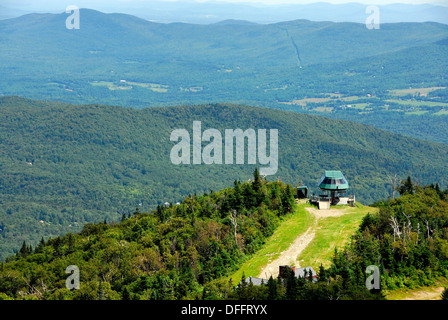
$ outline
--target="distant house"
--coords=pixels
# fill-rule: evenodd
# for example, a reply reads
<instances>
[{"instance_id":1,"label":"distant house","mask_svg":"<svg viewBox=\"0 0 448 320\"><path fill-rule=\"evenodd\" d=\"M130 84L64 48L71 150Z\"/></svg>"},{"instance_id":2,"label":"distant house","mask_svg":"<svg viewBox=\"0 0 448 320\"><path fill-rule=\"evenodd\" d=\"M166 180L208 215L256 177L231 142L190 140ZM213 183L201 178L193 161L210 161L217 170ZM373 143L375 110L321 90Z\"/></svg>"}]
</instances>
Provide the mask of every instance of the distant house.
<instances>
[{"instance_id":1,"label":"distant house","mask_svg":"<svg viewBox=\"0 0 448 320\"><path fill-rule=\"evenodd\" d=\"M253 285L258 285L256 286L263 284L267 284L268 280L266 279L253 277L249 277L245 279L245 282L249 284L250 283L252 282Z\"/></svg>"},{"instance_id":2,"label":"distant house","mask_svg":"<svg viewBox=\"0 0 448 320\"><path fill-rule=\"evenodd\" d=\"M306 186L298 186L297 189L297 198L299 199L303 199L308 197L308 187Z\"/></svg>"},{"instance_id":3,"label":"distant house","mask_svg":"<svg viewBox=\"0 0 448 320\"><path fill-rule=\"evenodd\" d=\"M310 270L311 270L313 281L313 282L317 281L317 274L314 269L310 266L307 267L299 268L295 270L295 275L297 278L299 277L307 279L309 279L309 274Z\"/></svg>"}]
</instances>

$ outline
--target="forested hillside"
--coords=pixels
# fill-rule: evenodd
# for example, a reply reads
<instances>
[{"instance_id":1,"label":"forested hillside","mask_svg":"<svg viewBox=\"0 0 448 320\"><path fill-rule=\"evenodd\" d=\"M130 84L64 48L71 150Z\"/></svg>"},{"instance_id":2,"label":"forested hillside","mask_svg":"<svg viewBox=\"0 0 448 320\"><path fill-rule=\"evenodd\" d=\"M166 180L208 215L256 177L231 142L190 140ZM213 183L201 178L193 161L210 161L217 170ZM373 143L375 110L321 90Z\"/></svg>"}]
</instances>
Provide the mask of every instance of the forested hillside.
<instances>
[{"instance_id":1,"label":"forested hillside","mask_svg":"<svg viewBox=\"0 0 448 320\"><path fill-rule=\"evenodd\" d=\"M391 195L390 175L402 179L411 174L422 184L436 182L443 186L447 185L448 146L440 144L425 142L393 134L364 125L314 116L255 107L220 104L163 108L134 109L100 105L73 105L55 102L37 101L14 97L1 97L0 103L0 251L3 258L19 249L23 241L36 245L40 239L77 231L87 222L116 221L125 213L134 212L136 207L143 211L154 209L165 202L176 203L190 194L219 190L231 186L234 180L248 181L256 165L248 164L218 165L174 165L170 159L170 151L175 143L169 140L171 132L182 127L191 133L193 121L202 121L202 130L213 128L223 133L226 129L278 129L278 172L267 179L272 181L279 180L294 185L302 183L308 185L311 192L317 192L317 182L324 170L342 170L350 183L350 193L355 194L358 201L368 204Z\"/></svg>"},{"instance_id":2,"label":"forested hillside","mask_svg":"<svg viewBox=\"0 0 448 320\"><path fill-rule=\"evenodd\" d=\"M260 177L256 168L252 182L235 181L233 187L199 196L188 197L178 205L160 206L150 213L135 212L121 217L121 222L86 224L80 233L43 240L34 248L24 242L19 252L0 265L0 299L31 299L122 300L233 299L254 300L349 300L384 299L384 290L433 284L439 277L448 277L448 189L444 191L437 185L420 187L407 180L398 188L402 196L398 199L378 203L379 213L366 215L358 231L347 246L336 250L330 268L318 267L317 282L287 274L284 281L271 278L260 286L255 286L251 283L233 283L225 277L240 266L243 261L260 249L282 220L295 209L293 188L280 182L268 182ZM380 267L381 288L368 290L365 285L367 276L365 270L370 264ZM66 267L76 265L80 273L80 286L78 290L66 289Z\"/></svg>"},{"instance_id":3,"label":"forested hillside","mask_svg":"<svg viewBox=\"0 0 448 320\"><path fill-rule=\"evenodd\" d=\"M73 103L97 103L139 108L193 104L226 103L247 104L293 111L311 113L365 123L393 132L448 144L447 123L448 102L446 93L448 68L448 25L436 23L382 23L380 29L370 30L362 23L337 23L326 21L295 20L269 24L260 24L236 21L205 25L178 23L163 24L146 21L133 16L121 14L107 14L92 10L80 9L81 22L80 29L68 30L65 24L68 14L32 14L0 21L0 95L17 95L35 99L63 101ZM402 97L398 100L389 90L435 90L435 95ZM424 125L415 125L421 118Z\"/></svg>"},{"instance_id":4,"label":"forested hillside","mask_svg":"<svg viewBox=\"0 0 448 320\"><path fill-rule=\"evenodd\" d=\"M380 210L378 214L366 216L349 246L335 255L334 268L338 270L346 269L353 277L369 264L377 265L380 269L382 286L386 289L393 289L405 287L414 288L418 286L433 285L438 276L448 278L448 189L442 190L438 184L434 185L422 186L415 185L410 178L403 181L399 189L401 197L397 199L376 203Z\"/></svg>"},{"instance_id":5,"label":"forested hillside","mask_svg":"<svg viewBox=\"0 0 448 320\"><path fill-rule=\"evenodd\" d=\"M278 182L266 182L255 170L252 182L234 181L234 187L202 195L187 197L181 204L173 206L159 206L151 213L136 212L122 216L120 223L108 223L86 224L79 234L69 233L63 236L41 241L35 248L31 248L25 242L19 252L0 265L0 299L80 299L84 300L115 299L146 299L167 300L201 298L203 285L227 275L238 267L244 259L259 249L276 228L282 217L291 213L295 206L292 186ZM66 268L70 265L76 265L80 271L80 289L72 291L65 288Z\"/></svg>"}]
</instances>

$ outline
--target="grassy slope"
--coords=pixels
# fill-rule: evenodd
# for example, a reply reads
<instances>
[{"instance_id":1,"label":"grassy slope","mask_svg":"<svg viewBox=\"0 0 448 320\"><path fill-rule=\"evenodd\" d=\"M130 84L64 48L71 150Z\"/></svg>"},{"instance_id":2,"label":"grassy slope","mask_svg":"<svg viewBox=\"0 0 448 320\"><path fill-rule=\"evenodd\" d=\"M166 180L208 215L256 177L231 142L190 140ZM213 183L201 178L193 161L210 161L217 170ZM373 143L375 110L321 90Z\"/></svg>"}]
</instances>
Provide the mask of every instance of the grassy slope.
<instances>
[{"instance_id":1,"label":"grassy slope","mask_svg":"<svg viewBox=\"0 0 448 320\"><path fill-rule=\"evenodd\" d=\"M243 274L247 277L252 276L257 277L263 266L267 264L270 258L275 259L282 251L286 250L293 241L310 227L314 223L315 219L312 214L311 214L305 210L305 205L301 205L297 206L295 212L284 219L280 225L266 243L260 251L255 255L245 262L234 274L230 276L234 285L240 281Z\"/></svg>"},{"instance_id":2,"label":"grassy slope","mask_svg":"<svg viewBox=\"0 0 448 320\"><path fill-rule=\"evenodd\" d=\"M330 265L332 256L334 252L334 247L342 247L356 230L365 214L374 212L378 209L366 206L359 205L353 209L353 213L348 214L337 217L330 217L318 220L315 237L306 249L300 254L301 265L306 266L310 265L317 270L321 263L327 267ZM282 251L286 250L293 241L317 221L315 216L306 210L307 204L301 204L296 208L295 212L284 220L260 251L246 262L230 277L234 283L240 282L243 272L246 277L253 276L257 276L262 269L268 262L270 258L275 259Z\"/></svg>"},{"instance_id":3,"label":"grassy slope","mask_svg":"<svg viewBox=\"0 0 448 320\"><path fill-rule=\"evenodd\" d=\"M364 216L368 213L372 213L377 212L377 208L365 206L359 204L354 208L350 208L350 213L337 217L328 217L323 219L319 219L315 237L313 240L301 254L300 257L301 265L306 266L310 265L317 270L321 263L325 267L329 267L331 264L331 257L333 256L335 248L342 248L350 238L350 236L356 232ZM340 209L347 209L345 206ZM337 207L332 207L333 209Z\"/></svg>"},{"instance_id":4,"label":"grassy slope","mask_svg":"<svg viewBox=\"0 0 448 320\"><path fill-rule=\"evenodd\" d=\"M299 257L302 266L311 266L317 270L321 263L325 267L331 266L331 259L335 248L342 248L349 240L351 235L355 233L363 217L368 213L374 213L379 209L358 204L351 213L336 217L329 217L318 220L315 237ZM257 277L261 270L268 262L270 258L275 259L282 251L286 250L293 241L307 230L311 226L316 223L316 218L304 208L310 205L301 204L296 208L295 212L286 218L277 229L264 246L259 252L244 263L235 273L230 276L234 284L240 282L243 272L246 277L252 276ZM434 286L411 289L405 288L385 292L387 299L394 300L440 300L440 294L443 288L448 286L448 279L441 279ZM347 207L342 207L339 209L347 209Z\"/></svg>"}]
</instances>

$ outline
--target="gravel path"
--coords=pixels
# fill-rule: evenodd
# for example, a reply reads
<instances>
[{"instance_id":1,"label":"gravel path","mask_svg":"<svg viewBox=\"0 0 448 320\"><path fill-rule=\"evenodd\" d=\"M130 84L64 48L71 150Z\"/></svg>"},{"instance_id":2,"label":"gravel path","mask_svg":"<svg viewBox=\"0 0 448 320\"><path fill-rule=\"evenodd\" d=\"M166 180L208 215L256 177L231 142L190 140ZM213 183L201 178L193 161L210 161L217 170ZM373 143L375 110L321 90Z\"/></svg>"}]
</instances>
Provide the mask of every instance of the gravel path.
<instances>
[{"instance_id":1,"label":"gravel path","mask_svg":"<svg viewBox=\"0 0 448 320\"><path fill-rule=\"evenodd\" d=\"M436 288L431 288L419 290L415 290L411 292L408 296L402 299L403 300L441 300L441 295L444 289L444 287L440 287Z\"/></svg>"},{"instance_id":2,"label":"gravel path","mask_svg":"<svg viewBox=\"0 0 448 320\"><path fill-rule=\"evenodd\" d=\"M305 209L312 214L318 219L330 217L338 217L353 212L353 208L349 207L341 209L339 209L319 210L318 208L310 207L306 207Z\"/></svg>"},{"instance_id":3,"label":"gravel path","mask_svg":"<svg viewBox=\"0 0 448 320\"><path fill-rule=\"evenodd\" d=\"M299 261L295 260L299 255L308 245L314 238L315 234L313 227L309 227L307 231L295 239L288 249L280 253L280 256L270 263L263 269L258 277L261 278L268 279L272 275L273 279L277 277L279 272L279 265L295 265L298 269L300 266Z\"/></svg>"}]
</instances>

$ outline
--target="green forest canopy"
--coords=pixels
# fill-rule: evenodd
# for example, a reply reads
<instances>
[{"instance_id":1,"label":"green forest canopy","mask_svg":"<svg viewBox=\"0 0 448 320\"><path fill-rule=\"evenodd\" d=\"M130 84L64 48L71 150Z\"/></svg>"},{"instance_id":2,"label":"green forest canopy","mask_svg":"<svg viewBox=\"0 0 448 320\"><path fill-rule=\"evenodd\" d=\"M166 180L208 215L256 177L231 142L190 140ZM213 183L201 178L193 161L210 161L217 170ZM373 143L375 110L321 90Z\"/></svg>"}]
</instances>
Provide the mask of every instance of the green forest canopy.
<instances>
[{"instance_id":1,"label":"green forest canopy","mask_svg":"<svg viewBox=\"0 0 448 320\"><path fill-rule=\"evenodd\" d=\"M190 194L219 190L231 186L234 180L247 181L256 165L175 165L170 162L170 150L176 144L169 139L174 129L184 128L191 133L193 121L201 120L203 130L213 128L223 132L227 129L278 129L279 167L275 176L267 176L269 180L280 180L293 186L301 182L318 194L317 182L324 170L342 170L351 187L349 191L358 201L368 204L392 195L388 176L406 177L411 174L420 184L439 183L442 187L448 184L447 178L448 146L441 144L426 142L393 134L364 125L321 117L240 105L217 104L163 108L150 108L139 110L114 106L94 105L74 105L56 102L38 101L14 97L0 97L0 141L1 145L0 160L0 250L3 260L24 242L36 245L40 239L79 231L86 222L118 221L123 213L133 212L136 207L145 212L167 202L176 204Z\"/></svg>"},{"instance_id":2,"label":"green forest canopy","mask_svg":"<svg viewBox=\"0 0 448 320\"><path fill-rule=\"evenodd\" d=\"M434 284L439 277L448 277L448 189L444 191L437 185L419 187L410 181L403 181L399 189L402 197L379 203L380 212L366 215L358 231L346 247L335 251L332 264L328 269L319 267L317 283L288 274L284 282L272 278L259 287L244 281L238 285L227 281L225 277L237 268L248 257L259 249L276 228L284 216L290 214L295 206L292 186L277 182L266 182L255 170L252 182L233 182L235 187L186 198L180 205L160 206L151 213L136 212L122 217L121 222L86 224L79 234L69 233L63 236L41 241L35 249L25 243L19 252L0 265L0 299L79 299L83 300L150 299L160 300L193 299L300 299L322 300L335 299L384 299L383 290ZM365 287L366 269L370 265L377 265L381 273L381 288L369 290ZM67 290L65 280L68 276L64 270L70 265L76 265L80 269L81 283L79 290Z\"/></svg>"}]
</instances>

